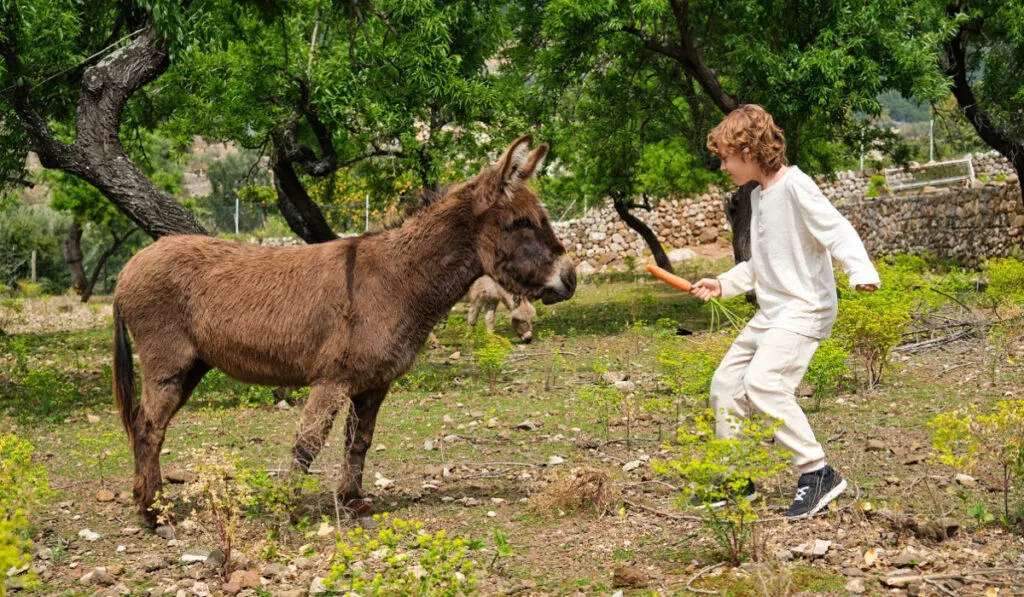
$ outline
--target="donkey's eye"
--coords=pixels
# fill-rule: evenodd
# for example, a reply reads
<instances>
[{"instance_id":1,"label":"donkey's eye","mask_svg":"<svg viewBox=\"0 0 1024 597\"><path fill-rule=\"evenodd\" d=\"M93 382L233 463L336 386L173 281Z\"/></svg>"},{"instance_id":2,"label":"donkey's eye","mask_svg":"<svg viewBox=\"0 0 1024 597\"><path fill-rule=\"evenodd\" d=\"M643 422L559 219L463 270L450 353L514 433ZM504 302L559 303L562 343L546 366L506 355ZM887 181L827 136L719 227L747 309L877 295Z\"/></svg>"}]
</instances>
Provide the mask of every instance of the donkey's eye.
<instances>
[{"instance_id":1,"label":"donkey's eye","mask_svg":"<svg viewBox=\"0 0 1024 597\"><path fill-rule=\"evenodd\" d=\"M510 223L512 224L507 227L511 230L524 229L533 228L534 224L529 218L519 218Z\"/></svg>"}]
</instances>

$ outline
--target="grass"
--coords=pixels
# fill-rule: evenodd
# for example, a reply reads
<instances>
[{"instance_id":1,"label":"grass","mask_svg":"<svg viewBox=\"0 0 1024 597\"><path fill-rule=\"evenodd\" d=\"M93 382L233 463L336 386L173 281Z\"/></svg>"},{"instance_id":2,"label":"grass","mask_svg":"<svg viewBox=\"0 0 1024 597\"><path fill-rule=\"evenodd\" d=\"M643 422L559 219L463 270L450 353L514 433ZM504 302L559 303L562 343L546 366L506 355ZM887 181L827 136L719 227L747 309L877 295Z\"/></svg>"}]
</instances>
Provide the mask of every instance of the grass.
<instances>
[{"instance_id":1,"label":"grass","mask_svg":"<svg viewBox=\"0 0 1024 597\"><path fill-rule=\"evenodd\" d=\"M596 413L575 394L578 387L601 382L601 370L630 371L640 399L663 395L651 325L640 336L630 330L637 321L654 322L665 319L693 330L707 329L709 313L705 305L643 275L635 279L583 283L574 301L540 309L536 326L552 337L515 350L492 396L466 351L464 311L456 310L437 332L441 347L425 349L414 371L397 383L382 408L367 465L365 487L371 490L376 472L395 481L398 491L378 495L378 509L425 521L430 527L487 541L501 527L515 554L499 561L495 574L509 588L526 580L551 593L611 593L610 570L620 564L651 568L680 595L687 578L716 558L711 537L696 524L663 518L629 508L620 515L533 513L521 501L543 490L553 473L573 467L596 467L607 471L629 499L665 512L675 511L670 490L640 481L650 478L648 469L623 474L621 464L643 455L655 456L660 448L656 441L639 441L629 453L623 443L604 444L604 427ZM47 517L49 528L69 539L86 526L106 535L88 558L74 552L60 557L107 565L131 556L113 556L116 542L134 541L133 554L168 548L148 537L121 538L120 528L135 521L130 503L95 504L100 467L106 484L120 491L130 488L131 462L109 394L109 327L87 331L6 337L0 362L1 430L15 429L32 440L56 490L51 510L61 501L74 500L78 521L56 512ZM810 421L836 464L870 501L924 514L964 510L961 500L940 487L910 481L930 477L952 479L952 471L927 461L930 438L923 424L940 411L970 402L989 403L1022 384L1020 369L1007 368L995 383L983 373L983 365L963 367L954 376L936 373L954 361L975 358L976 345L950 346L946 353L914 355L873 395L843 395L843 404L828 399ZM265 394L222 376L209 375L170 425L163 468L188 468L210 453L254 469L287 468L300 409L279 410ZM844 584L839 572L837 567L793 563L784 567L795 591L838 594ZM63 397L25 388L9 343L22 341L29 369L45 369L73 388ZM782 530L770 524L768 553L833 533L840 521L830 518ZM741 569L702 579L697 586L722 590L724 595L759 595L755 579ZM321 516L333 519L333 504L327 491L299 498L298 509L316 527ZM336 477L343 461L339 422L315 468ZM455 478L442 480L437 491L422 488L425 466L455 463ZM312 541L297 527L284 525L278 550L285 555ZM785 505L794 480L785 475L766 488L770 508ZM544 383L553 347L566 354L566 363L547 392ZM255 519L243 547L254 552L273 521ZM74 586L73 580L62 576L31 594L50 594ZM868 438L882 439L898 456L863 450ZM861 542L877 541L877 529L845 525ZM633 432L642 438L657 437L655 423L645 418ZM705 263L681 274L692 279L724 268ZM475 498L483 504L471 507L441 498ZM515 338L505 318L499 317L497 332ZM522 432L514 427L528 418L540 428ZM626 428L613 420L611 439L622 438ZM567 460L551 470L544 464L555 454ZM969 500L984 499L993 509L996 498L981 492ZM911 455L921 455L921 463L908 467L902 463ZM886 484L887 475L907 479L899 486ZM630 595L654 595L654 588L626 592ZM130 586L140 586L142 575L132 573ZM86 414L99 415L99 423L89 423Z\"/></svg>"}]
</instances>

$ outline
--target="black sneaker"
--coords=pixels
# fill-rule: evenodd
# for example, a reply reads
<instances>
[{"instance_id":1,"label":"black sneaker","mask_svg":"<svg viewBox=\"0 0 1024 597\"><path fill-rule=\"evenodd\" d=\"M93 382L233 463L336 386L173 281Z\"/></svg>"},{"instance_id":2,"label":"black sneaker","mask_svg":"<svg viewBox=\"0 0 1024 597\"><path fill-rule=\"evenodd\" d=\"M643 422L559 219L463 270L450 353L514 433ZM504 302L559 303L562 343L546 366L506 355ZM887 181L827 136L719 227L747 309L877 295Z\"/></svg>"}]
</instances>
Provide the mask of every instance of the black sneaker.
<instances>
[{"instance_id":1,"label":"black sneaker","mask_svg":"<svg viewBox=\"0 0 1024 597\"><path fill-rule=\"evenodd\" d=\"M788 519L793 520L810 517L822 510L827 504L839 496L847 487L846 481L830 466L826 465L820 470L802 474L798 481L798 485L794 501L785 514Z\"/></svg>"},{"instance_id":2,"label":"black sneaker","mask_svg":"<svg viewBox=\"0 0 1024 597\"><path fill-rule=\"evenodd\" d=\"M759 496L754 483L748 479L746 485L734 495L729 494L735 492L728 487L720 487L716 486L707 494L699 494L694 496L691 501L691 505L697 509L702 509L709 508L716 509L724 507L730 499L735 500L739 499L744 501L751 502L755 501Z\"/></svg>"}]
</instances>

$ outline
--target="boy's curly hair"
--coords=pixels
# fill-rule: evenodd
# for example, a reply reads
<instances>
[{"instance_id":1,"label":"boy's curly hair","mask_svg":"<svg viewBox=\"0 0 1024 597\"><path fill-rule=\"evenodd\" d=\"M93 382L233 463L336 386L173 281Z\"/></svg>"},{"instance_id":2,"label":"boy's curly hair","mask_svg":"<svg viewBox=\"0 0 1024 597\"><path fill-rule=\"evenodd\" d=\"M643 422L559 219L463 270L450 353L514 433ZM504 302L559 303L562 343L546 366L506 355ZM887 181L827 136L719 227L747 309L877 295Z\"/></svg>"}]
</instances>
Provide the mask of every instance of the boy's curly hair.
<instances>
[{"instance_id":1,"label":"boy's curly hair","mask_svg":"<svg viewBox=\"0 0 1024 597\"><path fill-rule=\"evenodd\" d=\"M729 113L707 136L707 149L719 157L740 154L746 149L767 175L773 173L786 164L786 142L783 132L775 123L771 115L760 106L755 104L746 104Z\"/></svg>"}]
</instances>

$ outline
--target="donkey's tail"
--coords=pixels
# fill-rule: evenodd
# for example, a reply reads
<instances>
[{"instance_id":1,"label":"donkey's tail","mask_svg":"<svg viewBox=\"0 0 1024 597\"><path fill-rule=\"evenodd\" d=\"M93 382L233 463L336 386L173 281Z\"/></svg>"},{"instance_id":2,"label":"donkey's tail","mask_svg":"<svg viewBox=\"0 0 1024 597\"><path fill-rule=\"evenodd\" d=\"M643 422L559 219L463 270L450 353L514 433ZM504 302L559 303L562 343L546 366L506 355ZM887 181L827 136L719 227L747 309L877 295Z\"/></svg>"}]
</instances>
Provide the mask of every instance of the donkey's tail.
<instances>
[{"instance_id":1,"label":"donkey's tail","mask_svg":"<svg viewBox=\"0 0 1024 597\"><path fill-rule=\"evenodd\" d=\"M115 402L121 417L122 423L128 436L130 443L134 444L134 426L137 410L134 405L135 395L135 383L131 344L128 335L128 331L121 315L119 306L116 300L113 307L114 325L113 391Z\"/></svg>"}]
</instances>

